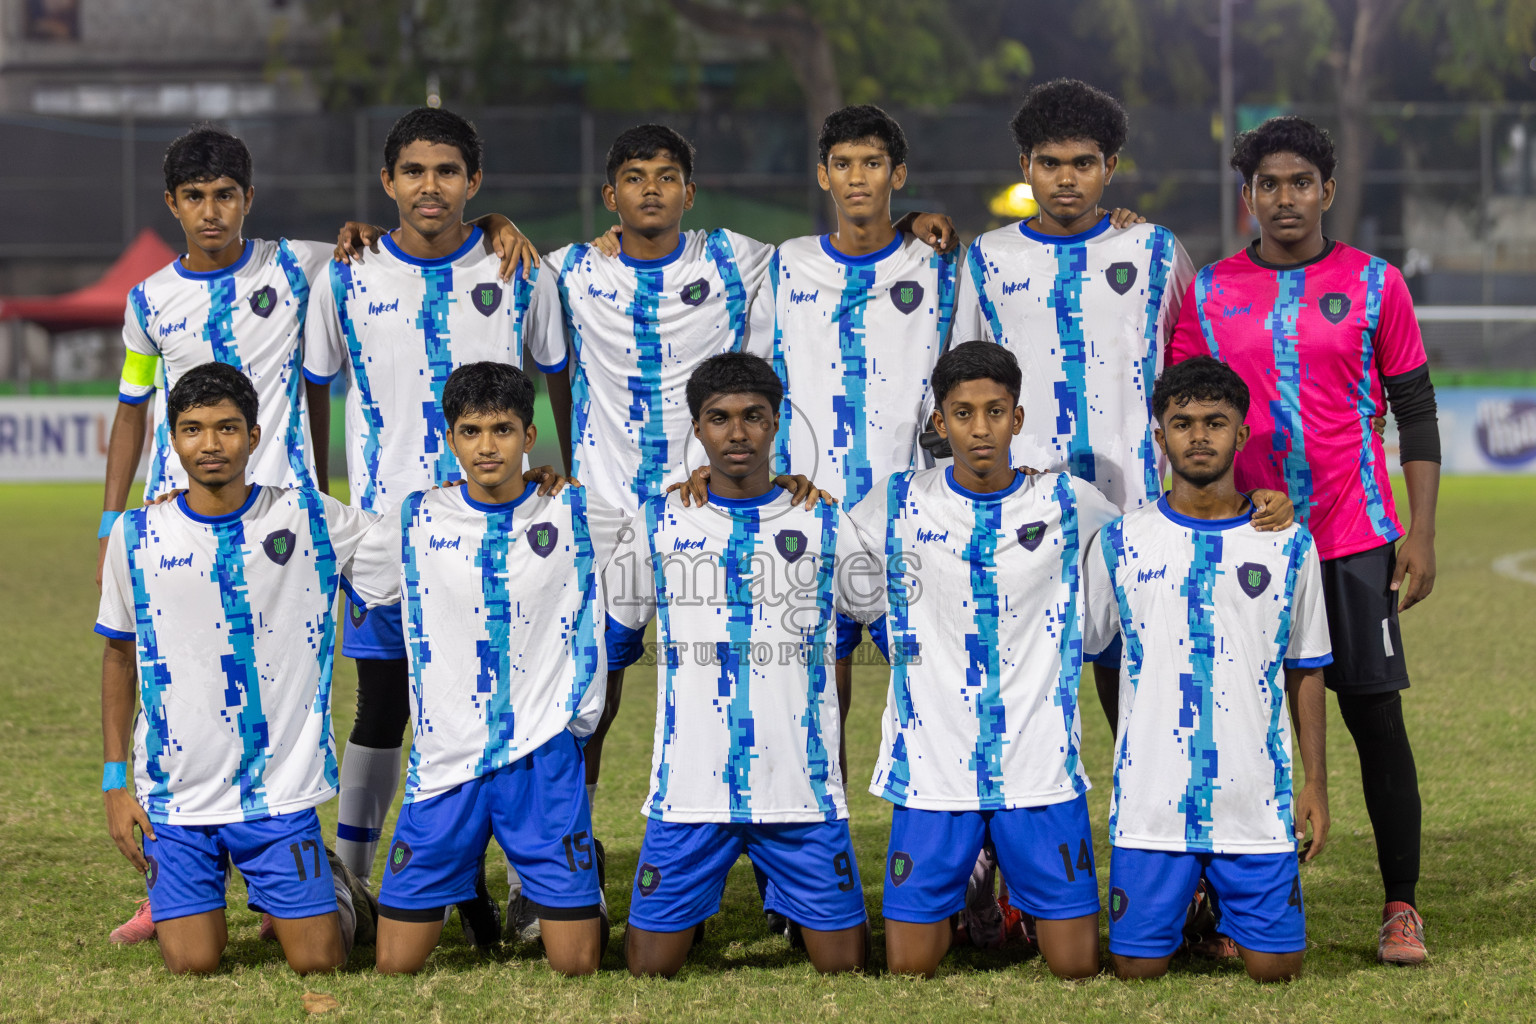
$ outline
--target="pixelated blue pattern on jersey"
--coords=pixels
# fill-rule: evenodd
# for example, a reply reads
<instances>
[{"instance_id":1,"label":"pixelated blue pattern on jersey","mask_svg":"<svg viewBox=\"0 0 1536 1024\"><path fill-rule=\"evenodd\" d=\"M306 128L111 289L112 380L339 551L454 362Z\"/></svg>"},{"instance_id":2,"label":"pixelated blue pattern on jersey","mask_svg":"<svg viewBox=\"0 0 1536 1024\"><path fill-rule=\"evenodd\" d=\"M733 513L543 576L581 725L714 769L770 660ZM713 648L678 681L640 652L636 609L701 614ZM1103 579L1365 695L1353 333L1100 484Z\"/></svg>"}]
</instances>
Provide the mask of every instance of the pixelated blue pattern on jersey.
<instances>
[{"instance_id":1,"label":"pixelated blue pattern on jersey","mask_svg":"<svg viewBox=\"0 0 1536 1024\"><path fill-rule=\"evenodd\" d=\"M1159 316L1173 263L1176 243L1171 232L1159 226L1148 238L1145 244L1151 255L1147 261L1148 281L1144 333L1146 345L1140 363L1140 383L1146 399L1147 425L1137 449L1144 468L1146 495L1155 495L1161 490L1161 476L1158 465L1158 449L1153 434L1152 384L1156 378L1160 346Z\"/></svg>"},{"instance_id":2,"label":"pixelated blue pattern on jersey","mask_svg":"<svg viewBox=\"0 0 1536 1024\"><path fill-rule=\"evenodd\" d=\"M236 708L237 726L243 749L237 775L241 796L241 807L248 819L266 814L267 805L263 780L269 749L268 725L261 703L259 671L256 662L254 630L255 620L249 601L245 577L244 524L241 519L212 525L217 544L217 555L212 571L218 583L225 621L229 628L228 641L234 651L220 656L220 664L227 681L225 695L226 709Z\"/></svg>"},{"instance_id":3,"label":"pixelated blue pattern on jersey","mask_svg":"<svg viewBox=\"0 0 1536 1024\"><path fill-rule=\"evenodd\" d=\"M662 269L637 270L635 294L631 310L634 326L638 374L627 379L631 395L629 418L639 429L640 458L632 487L640 502L647 501L656 494L658 484L668 466L668 447L662 398L661 372L663 353L658 316L665 273Z\"/></svg>"},{"instance_id":4,"label":"pixelated blue pattern on jersey","mask_svg":"<svg viewBox=\"0 0 1536 1024\"><path fill-rule=\"evenodd\" d=\"M584 489L567 488L561 494L570 509L575 543L575 570L583 586L582 610L575 625L577 669L565 709L574 716L591 685L605 686L605 680L598 678L599 644L598 617L602 612L596 593L599 576L599 567L587 517L588 513Z\"/></svg>"},{"instance_id":5,"label":"pixelated blue pattern on jersey","mask_svg":"<svg viewBox=\"0 0 1536 1024\"><path fill-rule=\"evenodd\" d=\"M1293 612L1298 576L1314 542L1311 533L1297 530L1284 549L1288 559L1283 599L1275 637L1276 653L1267 666L1264 680L1271 712L1266 737L1266 748L1274 767L1274 785L1278 803L1277 812L1287 831L1294 830L1293 788L1290 758L1286 750L1283 716L1285 712L1285 681L1281 670L1292 640Z\"/></svg>"},{"instance_id":6,"label":"pixelated blue pattern on jersey","mask_svg":"<svg viewBox=\"0 0 1536 1024\"><path fill-rule=\"evenodd\" d=\"M967 658L965 685L978 718L978 732L969 767L975 773L977 794L982 810L998 809L1003 805L1001 758L1001 748L1007 727L1004 705L1000 699L1001 683L997 645L999 606L997 584L996 546L1001 525L1001 504L976 502L974 506L974 522L963 556L969 567L970 585L974 606L974 631L967 633L964 641Z\"/></svg>"},{"instance_id":7,"label":"pixelated blue pattern on jersey","mask_svg":"<svg viewBox=\"0 0 1536 1024\"><path fill-rule=\"evenodd\" d=\"M1213 282L1215 264L1209 264L1199 270L1195 278L1195 296L1197 309L1201 311L1199 318L1201 331L1210 355L1214 358L1220 359L1220 348L1214 336L1212 325L1208 317L1204 315Z\"/></svg>"},{"instance_id":8,"label":"pixelated blue pattern on jersey","mask_svg":"<svg viewBox=\"0 0 1536 1024\"><path fill-rule=\"evenodd\" d=\"M1144 653L1140 632L1132 614L1124 587L1118 581L1116 571L1119 566L1130 563L1135 553L1127 550L1124 534L1124 519L1116 519L1102 529L1100 536L1100 547L1112 579L1119 612L1121 635L1123 640L1122 671L1134 698L1141 679ZM1113 796L1109 832L1111 836L1116 835L1117 820L1120 803L1120 780L1127 757L1128 744L1117 744L1116 764L1113 775Z\"/></svg>"},{"instance_id":9,"label":"pixelated blue pattern on jersey","mask_svg":"<svg viewBox=\"0 0 1536 1024\"><path fill-rule=\"evenodd\" d=\"M1212 616L1214 582L1222 559L1222 534L1215 532L1200 532L1193 536L1194 553L1189 573L1180 587L1180 595L1186 599L1191 671L1179 675L1183 699L1179 724L1183 731L1189 762L1189 776L1180 806L1185 820L1185 838L1188 850L1200 852L1211 851L1212 804L1218 769L1218 754L1214 741L1214 661L1217 643Z\"/></svg>"},{"instance_id":10,"label":"pixelated blue pattern on jersey","mask_svg":"<svg viewBox=\"0 0 1536 1024\"><path fill-rule=\"evenodd\" d=\"M1058 338L1061 344L1060 358L1065 379L1056 383L1056 395L1059 405L1056 425L1058 434L1071 436L1068 464L1070 473L1088 481L1096 480L1095 462L1088 436L1087 343L1083 333L1081 298L1083 277L1087 264L1087 251L1082 245L1056 246L1057 272L1048 305L1055 311Z\"/></svg>"},{"instance_id":11,"label":"pixelated blue pattern on jersey","mask_svg":"<svg viewBox=\"0 0 1536 1024\"><path fill-rule=\"evenodd\" d=\"M728 646L719 651L720 671L718 697L729 700L727 719L731 743L724 771L729 790L731 822L752 822L750 773L752 761L756 758L751 696L751 633L756 610L751 589L753 577L752 567L759 531L759 523L756 516L732 516L732 529L728 546L722 555L728 620Z\"/></svg>"},{"instance_id":12,"label":"pixelated blue pattern on jersey","mask_svg":"<svg viewBox=\"0 0 1536 1024\"><path fill-rule=\"evenodd\" d=\"M568 365L572 366L571 380L572 400L572 475L579 478L582 472L580 455L582 447L577 441L586 435L591 409L591 393L589 380L581 354L584 343L583 334L577 329L566 282L573 269L582 263L590 250L590 245L576 244L570 247L555 282L560 297L566 334L573 349L572 357Z\"/></svg>"},{"instance_id":13,"label":"pixelated blue pattern on jersey","mask_svg":"<svg viewBox=\"0 0 1536 1024\"><path fill-rule=\"evenodd\" d=\"M966 263L970 270L980 306L993 339L1000 342L1007 337L994 302L993 303L985 286L987 277L986 259L984 255L980 239L972 243ZM975 339L955 339L961 342Z\"/></svg>"},{"instance_id":14,"label":"pixelated blue pattern on jersey","mask_svg":"<svg viewBox=\"0 0 1536 1024\"><path fill-rule=\"evenodd\" d=\"M285 241L279 241L277 261L288 283L294 301L298 308L297 316L300 323L306 322L310 289L307 276L297 257ZM285 441L290 466L300 487L313 487L315 483L308 470L303 435L297 415L288 417ZM303 347L296 345L284 370L288 384L288 396L291 409L297 410L301 407L303 386L302 369ZM316 444L329 444L329 439L314 439Z\"/></svg>"},{"instance_id":15,"label":"pixelated blue pattern on jersey","mask_svg":"<svg viewBox=\"0 0 1536 1024\"><path fill-rule=\"evenodd\" d=\"M1381 258L1372 258L1362 272L1361 277L1366 286L1366 323L1362 330L1361 377L1353 388L1361 426L1362 442L1359 474L1367 505L1367 513L1379 536L1390 537L1396 530L1396 525L1387 512L1377 480L1376 463L1376 446L1373 442L1371 420L1380 413L1371 395L1374 373L1374 339L1381 312L1386 264Z\"/></svg>"},{"instance_id":16,"label":"pixelated blue pattern on jersey","mask_svg":"<svg viewBox=\"0 0 1536 1024\"><path fill-rule=\"evenodd\" d=\"M233 332L233 309L236 287L235 277L231 274L210 281L208 286L210 303L203 331L204 337L209 343L216 361L232 366L244 372L244 368L235 349L235 340Z\"/></svg>"},{"instance_id":17,"label":"pixelated blue pattern on jersey","mask_svg":"<svg viewBox=\"0 0 1536 1024\"><path fill-rule=\"evenodd\" d=\"M487 775L507 762L507 745L514 734L516 713L511 700L511 673L509 640L512 606L512 600L507 584L507 551L514 538L508 534L513 516L489 514L474 563L481 571L481 590L487 637L476 641L476 653L479 663L476 692L483 697L487 737L474 773L478 776Z\"/></svg>"},{"instance_id":18,"label":"pixelated blue pattern on jersey","mask_svg":"<svg viewBox=\"0 0 1536 1024\"><path fill-rule=\"evenodd\" d=\"M432 468L437 484L459 476L457 462L446 443L447 427L442 411L442 393L448 377L454 369L449 322L449 309L453 301L453 269L451 265L421 268L424 290L422 305L414 325L422 332L432 395L431 401L423 402L421 408L425 429L422 449L429 463L437 455Z\"/></svg>"},{"instance_id":19,"label":"pixelated blue pattern on jersey","mask_svg":"<svg viewBox=\"0 0 1536 1024\"><path fill-rule=\"evenodd\" d=\"M1295 510L1296 520L1304 525L1308 522L1312 505L1305 498L1312 494L1312 475L1306 459L1301 401L1301 370L1298 350L1295 344L1300 305L1305 290L1306 270L1277 272L1277 294L1275 306L1265 321L1271 332L1278 383L1278 397L1272 404L1272 413L1275 423L1274 450L1284 456L1284 475L1288 494L1302 497Z\"/></svg>"},{"instance_id":20,"label":"pixelated blue pattern on jersey","mask_svg":"<svg viewBox=\"0 0 1536 1024\"><path fill-rule=\"evenodd\" d=\"M806 756L811 787L822 813L830 820L836 817L836 805L827 788L827 780L830 775L830 756L822 734L821 723L822 703L827 695L827 675L826 658L807 658L807 709L800 722L806 728ZM818 502L817 513L822 525L821 570L825 578L831 579L836 570L836 506ZM823 587L819 590L817 626L807 642L810 651L825 650L829 632L834 629L833 588Z\"/></svg>"},{"instance_id":21,"label":"pixelated blue pattern on jersey","mask_svg":"<svg viewBox=\"0 0 1536 1024\"><path fill-rule=\"evenodd\" d=\"M1061 509L1061 579L1068 597L1056 615L1054 626L1060 641L1061 667L1053 702L1061 710L1067 739L1066 770L1078 793L1086 792L1086 785L1078 769L1080 757L1074 725L1077 721L1078 704L1077 695L1081 675L1082 657L1081 617L1079 613L1081 568L1080 557L1081 544L1077 504L1069 475L1061 475L1057 480L1054 497Z\"/></svg>"},{"instance_id":22,"label":"pixelated blue pattern on jersey","mask_svg":"<svg viewBox=\"0 0 1536 1024\"><path fill-rule=\"evenodd\" d=\"M412 686L416 693L422 692L422 672L431 659L430 641L425 632L422 614L420 569L415 546L412 540L411 526L423 515L421 507L426 492L412 492L400 508L402 544L401 557L403 602L410 617L404 631L409 650ZM420 790L420 753L418 744L412 744L407 776L407 793ZM423 702L416 701L417 716L412 732L420 736L429 726L424 716Z\"/></svg>"},{"instance_id":23,"label":"pixelated blue pattern on jersey","mask_svg":"<svg viewBox=\"0 0 1536 1024\"><path fill-rule=\"evenodd\" d=\"M341 330L347 346L355 384L359 397L362 415L367 431L363 446L366 485L362 495L354 497L359 507L372 509L377 501L383 417L368 376L365 360L355 324L350 315L347 296L356 289L352 264L332 262L329 268L335 307Z\"/></svg>"},{"instance_id":24,"label":"pixelated blue pattern on jersey","mask_svg":"<svg viewBox=\"0 0 1536 1024\"><path fill-rule=\"evenodd\" d=\"M794 410L787 389L781 404L780 426L775 451L776 466L782 469L790 466L790 439ZM783 383L789 380L782 325L779 318L775 317L771 362L775 373ZM776 250L770 261L769 278L775 307L777 309L780 274L780 257Z\"/></svg>"},{"instance_id":25,"label":"pixelated blue pattern on jersey","mask_svg":"<svg viewBox=\"0 0 1536 1024\"><path fill-rule=\"evenodd\" d=\"M656 759L658 764L654 797L651 804L650 815L653 819L661 819L665 810L669 778L670 760L666 752L676 737L676 676L681 664L681 653L673 644L666 644L666 666L658 729L658 740L663 754ZM655 574L656 610L659 637L671 637L669 604L665 596L665 574L659 571ZM651 558L658 557L653 543L660 529L659 519L665 508L664 502L653 500L642 505L646 520Z\"/></svg>"},{"instance_id":26,"label":"pixelated blue pattern on jersey","mask_svg":"<svg viewBox=\"0 0 1536 1024\"><path fill-rule=\"evenodd\" d=\"M299 502L307 514L310 537L315 546L314 557L315 567L326 593L326 606L333 606L340 579L337 570L337 563L323 504L319 491L311 489L298 490ZM335 630L325 628L318 631L319 640L316 646L316 655L320 673L319 706L323 711L325 722L319 745L326 756L325 776L328 783L335 785L339 778L332 739L331 714L332 671L334 659Z\"/></svg>"},{"instance_id":27,"label":"pixelated blue pattern on jersey","mask_svg":"<svg viewBox=\"0 0 1536 1024\"><path fill-rule=\"evenodd\" d=\"M839 326L839 343L843 368L844 394L832 398L835 421L833 444L844 452L843 473L845 484L845 501L851 506L864 497L874 485L873 473L868 456L865 392L867 369L864 316L876 278L876 267L859 267L850 265L845 268L846 282L838 307L833 315Z\"/></svg>"},{"instance_id":28,"label":"pixelated blue pattern on jersey","mask_svg":"<svg viewBox=\"0 0 1536 1024\"><path fill-rule=\"evenodd\" d=\"M157 417L146 480L146 493L158 488L165 478L171 451L167 421ZM129 303L140 328L145 334L149 334L149 322L152 312L148 304L145 286L141 283L129 292Z\"/></svg>"},{"instance_id":29,"label":"pixelated blue pattern on jersey","mask_svg":"<svg viewBox=\"0 0 1536 1024\"><path fill-rule=\"evenodd\" d=\"M139 565L138 558L144 539L147 508L128 510L122 517L125 547L127 552L134 599L136 640L141 686L142 712L149 724L144 740L147 749L146 772L152 786L145 809L154 819L164 821L170 809L169 777L159 760L169 739L164 701L171 679L166 661L158 646L154 619L143 567Z\"/></svg>"},{"instance_id":30,"label":"pixelated blue pattern on jersey","mask_svg":"<svg viewBox=\"0 0 1536 1024\"><path fill-rule=\"evenodd\" d=\"M903 569L906 564L903 541L897 531L898 520L895 514L888 516L885 538L888 614L887 627L891 652L916 652L917 642L911 624L909 583ZM890 684L899 723L906 729L919 724L912 699L906 656L893 657ZM910 772L904 735L898 735L894 741L891 764L884 789L884 798L902 804L907 797ZM887 509L901 509L906 504L913 473L909 472L891 475L888 481Z\"/></svg>"},{"instance_id":31,"label":"pixelated blue pattern on jersey","mask_svg":"<svg viewBox=\"0 0 1536 1024\"><path fill-rule=\"evenodd\" d=\"M723 231L716 230L708 233L705 245L706 251L715 264L723 283L728 313L729 329L735 340L733 349L740 349L744 339L747 325L748 299L731 243Z\"/></svg>"}]
</instances>

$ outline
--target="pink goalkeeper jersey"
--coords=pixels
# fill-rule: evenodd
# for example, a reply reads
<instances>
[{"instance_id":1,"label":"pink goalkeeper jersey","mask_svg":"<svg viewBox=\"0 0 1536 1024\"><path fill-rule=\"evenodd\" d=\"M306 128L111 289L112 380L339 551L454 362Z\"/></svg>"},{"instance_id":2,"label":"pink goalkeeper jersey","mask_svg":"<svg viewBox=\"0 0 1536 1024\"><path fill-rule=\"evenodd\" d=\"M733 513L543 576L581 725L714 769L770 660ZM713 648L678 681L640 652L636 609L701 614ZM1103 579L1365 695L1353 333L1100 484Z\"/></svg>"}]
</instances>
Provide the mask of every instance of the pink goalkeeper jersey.
<instances>
[{"instance_id":1,"label":"pink goalkeeper jersey","mask_svg":"<svg viewBox=\"0 0 1536 1024\"><path fill-rule=\"evenodd\" d=\"M1200 270L1186 293L1166 361L1167 365L1208 353L1231 365L1250 387L1249 441L1235 461L1239 489L1268 488L1286 491L1295 505L1297 519L1313 533L1322 559L1331 559L1374 548L1400 537L1403 531L1396 515L1381 438L1372 431L1370 420L1385 411L1383 380L1423 367L1427 357L1407 287L1399 271L1382 260L1333 240L1315 260L1285 267L1260 261L1251 247Z\"/></svg>"}]
</instances>

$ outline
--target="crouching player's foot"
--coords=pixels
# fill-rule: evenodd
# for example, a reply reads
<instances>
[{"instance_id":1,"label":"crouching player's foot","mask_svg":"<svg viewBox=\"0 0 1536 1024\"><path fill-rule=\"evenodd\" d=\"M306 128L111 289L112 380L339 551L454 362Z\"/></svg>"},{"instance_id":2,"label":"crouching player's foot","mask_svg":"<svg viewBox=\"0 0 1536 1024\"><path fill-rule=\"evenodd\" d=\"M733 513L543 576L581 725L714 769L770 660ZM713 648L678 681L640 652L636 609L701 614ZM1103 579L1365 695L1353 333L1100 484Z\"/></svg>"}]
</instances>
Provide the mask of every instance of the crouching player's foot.
<instances>
[{"instance_id":1,"label":"crouching player's foot","mask_svg":"<svg viewBox=\"0 0 1536 1024\"><path fill-rule=\"evenodd\" d=\"M133 915L125 922L109 932L109 941L114 944L133 945L155 937L155 927L148 898L140 899Z\"/></svg>"}]
</instances>

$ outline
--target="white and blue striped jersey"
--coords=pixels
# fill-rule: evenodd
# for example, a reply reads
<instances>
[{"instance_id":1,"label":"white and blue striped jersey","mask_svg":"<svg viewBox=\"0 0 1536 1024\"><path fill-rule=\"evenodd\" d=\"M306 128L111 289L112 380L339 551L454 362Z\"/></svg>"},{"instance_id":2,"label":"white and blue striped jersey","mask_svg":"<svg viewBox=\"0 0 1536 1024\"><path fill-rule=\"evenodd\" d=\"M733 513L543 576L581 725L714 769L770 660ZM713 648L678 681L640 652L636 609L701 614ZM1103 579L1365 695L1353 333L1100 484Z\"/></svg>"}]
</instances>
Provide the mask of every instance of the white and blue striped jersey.
<instances>
[{"instance_id":1,"label":"white and blue striped jersey","mask_svg":"<svg viewBox=\"0 0 1536 1024\"><path fill-rule=\"evenodd\" d=\"M474 501L463 486L413 493L368 534L351 579L355 594L370 606L402 599L401 618L410 667L413 734L404 801L410 803L431 798L522 759L565 729L582 738L594 730L606 697L600 541L587 522L584 487L542 497L531 483L515 501L492 505Z\"/></svg>"},{"instance_id":2,"label":"white and blue striped jersey","mask_svg":"<svg viewBox=\"0 0 1536 1024\"><path fill-rule=\"evenodd\" d=\"M615 555L608 568L609 627L630 638L656 616L658 692L651 786L641 813L669 822L775 823L832 821L847 818L847 807L838 759L840 722L834 673L835 649L833 574L839 513L838 506L793 507L787 492L776 488L759 499L730 501L711 494L709 506L685 508L677 496L653 498L619 535Z\"/></svg>"},{"instance_id":3,"label":"white and blue striped jersey","mask_svg":"<svg viewBox=\"0 0 1536 1024\"><path fill-rule=\"evenodd\" d=\"M96 633L135 643L140 703L134 730L135 794L154 822L182 825L217 825L289 813L318 805L335 794L338 780L330 714L333 618L338 586L375 517L311 489L277 489L253 485L243 508L216 518L193 513L182 494L173 501L126 511L112 528L105 559Z\"/></svg>"},{"instance_id":4,"label":"white and blue striped jersey","mask_svg":"<svg viewBox=\"0 0 1536 1024\"><path fill-rule=\"evenodd\" d=\"M728 230L684 231L673 254L653 260L606 256L586 244L573 244L549 254L543 262L553 273L541 276L535 300L549 352L570 352L572 403L572 473L591 489L594 501L634 516L642 504L708 461L693 434L685 384L695 369L710 356L745 347L754 299L766 275L773 247Z\"/></svg>"},{"instance_id":5,"label":"white and blue striped jersey","mask_svg":"<svg viewBox=\"0 0 1536 1024\"><path fill-rule=\"evenodd\" d=\"M789 239L777 251L768 277L773 287L759 300L773 304L774 326L770 347L758 338L751 350L771 360L785 386L778 443L779 471L806 475L847 505L858 502L888 475L920 466L917 439L931 405L930 372L949 342L956 300L957 257L938 253L915 236L901 234L885 249L857 258L837 252L826 235Z\"/></svg>"},{"instance_id":6,"label":"white and blue striped jersey","mask_svg":"<svg viewBox=\"0 0 1536 1024\"><path fill-rule=\"evenodd\" d=\"M1294 849L1292 742L1284 669L1320 667L1332 662L1317 548L1310 533L1298 524L1279 532L1258 532L1251 527L1251 511L1234 519L1196 520L1171 510L1165 497L1105 526L1085 564L1087 616L1084 648L1093 656L1122 637L1118 727L1109 835L1114 847L1233 854L1289 852Z\"/></svg>"},{"instance_id":7,"label":"white and blue striped jersey","mask_svg":"<svg viewBox=\"0 0 1536 1024\"><path fill-rule=\"evenodd\" d=\"M1168 229L1148 223L1121 230L1111 226L1107 215L1093 227L1072 237L1040 234L1021 222L981 234L968 249L962 270L954 339L958 342L980 339L1000 342L1016 355L1022 368L1024 425L1010 447L1013 465L1069 473L1091 482L1124 512L1141 505L1161 494L1162 456L1154 440L1151 395L1193 266L1179 243Z\"/></svg>"},{"instance_id":8,"label":"white and blue striped jersey","mask_svg":"<svg viewBox=\"0 0 1536 1024\"><path fill-rule=\"evenodd\" d=\"M413 491L429 488L462 476L448 443L441 403L443 387L453 370L469 362L494 361L522 368L526 338L531 359L546 373L563 367L564 354L539 349L528 311L535 284L516 275L506 284L496 280L501 263L478 227L455 253L425 261L406 254L386 235L379 251L358 264L332 263L327 284L317 289L311 319L311 344L303 368L307 378L325 383L344 370L349 376L345 423L350 499L362 508L380 512L398 505Z\"/></svg>"},{"instance_id":9,"label":"white and blue striped jersey","mask_svg":"<svg viewBox=\"0 0 1536 1024\"><path fill-rule=\"evenodd\" d=\"M318 242L247 240L241 257L228 268L207 272L187 271L179 258L131 289L127 302L122 334L126 352L118 398L126 404L140 404L160 392L153 416L153 446L149 459L144 499L187 486L186 476L170 445L164 397L188 369L212 360L234 366L249 376L257 392L262 439L247 465L247 481L275 487L314 486L314 458L302 377L306 324L312 282L321 280L332 249Z\"/></svg>"},{"instance_id":10,"label":"white and blue striped jersey","mask_svg":"<svg viewBox=\"0 0 1536 1024\"><path fill-rule=\"evenodd\" d=\"M1063 803L1087 791L1090 784L1080 759L1079 679L1082 673L1081 557L1094 533L1117 512L1092 485L1065 474L1017 475L1006 490L982 495L959 487L948 467L893 475L848 514L854 528L840 558L839 584L850 613L866 622L886 613L891 670L881 749L869 791L902 807L944 811L998 810ZM853 543L883 571L871 575L852 572Z\"/></svg>"}]
</instances>

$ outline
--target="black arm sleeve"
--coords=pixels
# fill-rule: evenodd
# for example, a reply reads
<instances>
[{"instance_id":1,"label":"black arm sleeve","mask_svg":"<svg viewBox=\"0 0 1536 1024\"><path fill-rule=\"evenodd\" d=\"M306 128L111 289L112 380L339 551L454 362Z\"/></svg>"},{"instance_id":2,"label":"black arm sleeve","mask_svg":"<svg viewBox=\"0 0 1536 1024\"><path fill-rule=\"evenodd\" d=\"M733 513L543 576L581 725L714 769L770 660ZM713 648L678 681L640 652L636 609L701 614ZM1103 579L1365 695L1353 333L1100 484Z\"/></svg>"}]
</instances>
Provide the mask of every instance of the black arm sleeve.
<instances>
[{"instance_id":1,"label":"black arm sleeve","mask_svg":"<svg viewBox=\"0 0 1536 1024\"><path fill-rule=\"evenodd\" d=\"M1406 373L1384 378L1387 401L1398 426L1401 463L1420 461L1441 462L1441 451L1435 395L1427 364Z\"/></svg>"}]
</instances>

